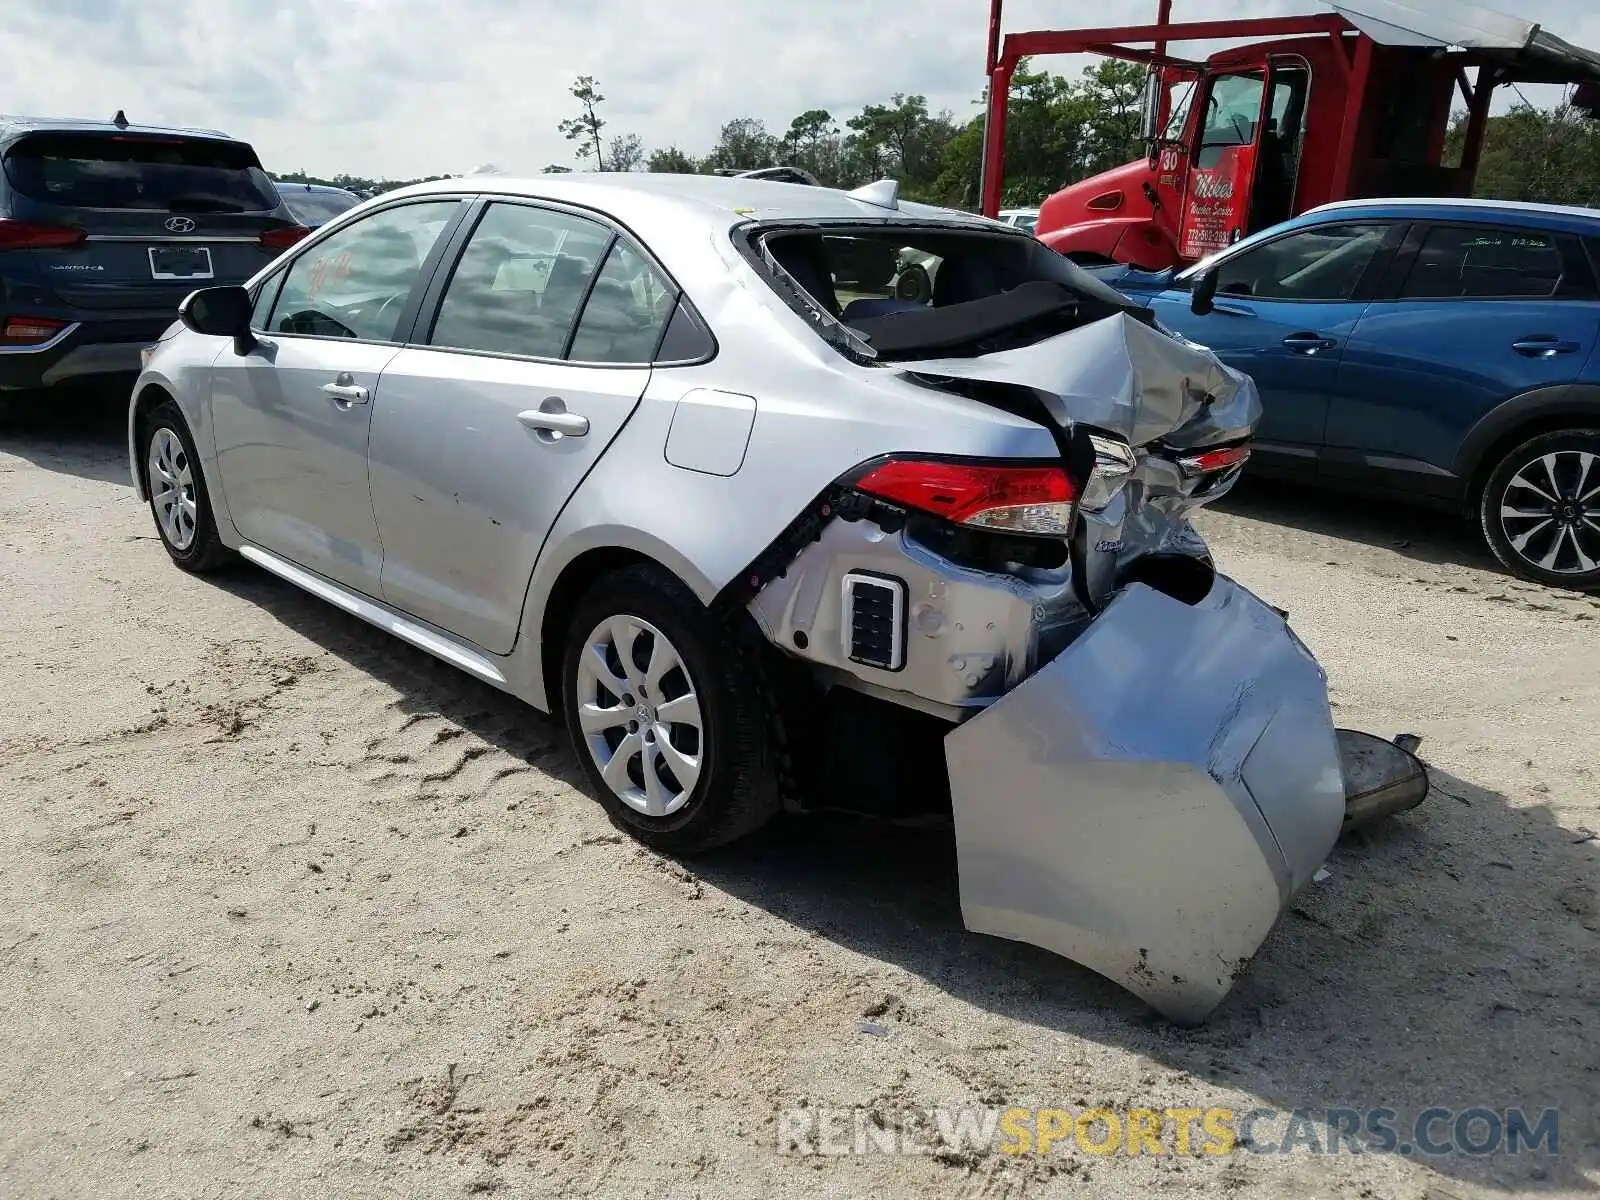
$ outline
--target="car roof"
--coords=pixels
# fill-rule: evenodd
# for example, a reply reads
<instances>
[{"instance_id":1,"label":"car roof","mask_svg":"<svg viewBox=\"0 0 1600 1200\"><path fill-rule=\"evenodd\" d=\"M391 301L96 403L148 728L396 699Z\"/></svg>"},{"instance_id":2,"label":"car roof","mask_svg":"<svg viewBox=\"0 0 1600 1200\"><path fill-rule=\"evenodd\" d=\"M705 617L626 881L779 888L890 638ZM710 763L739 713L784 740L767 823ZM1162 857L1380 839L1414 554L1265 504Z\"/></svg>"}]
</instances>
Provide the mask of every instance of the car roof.
<instances>
[{"instance_id":1,"label":"car roof","mask_svg":"<svg viewBox=\"0 0 1600 1200\"><path fill-rule=\"evenodd\" d=\"M1331 213L1343 216L1357 215L1386 218L1437 219L1462 219L1509 218L1520 224L1544 225L1561 228L1575 228L1587 232L1600 232L1600 210L1578 206L1488 199L1457 198L1397 197L1335 201L1306 211L1294 223L1311 223Z\"/></svg>"},{"instance_id":2,"label":"car roof","mask_svg":"<svg viewBox=\"0 0 1600 1200\"><path fill-rule=\"evenodd\" d=\"M706 225L728 228L750 221L773 222L841 221L927 223L952 223L984 231L1006 230L1000 223L966 212L906 201L891 209L852 197L843 190L750 178L664 173L606 173L574 172L523 178L493 176L428 181L386 194L386 198L446 193L503 194L597 208L646 235L645 225L659 231L664 221L691 219Z\"/></svg>"},{"instance_id":3,"label":"car roof","mask_svg":"<svg viewBox=\"0 0 1600 1200\"><path fill-rule=\"evenodd\" d=\"M0 114L0 141L29 132L53 131L122 134L177 135L234 142L240 140L215 129L134 124L119 124L111 120L40 117Z\"/></svg>"},{"instance_id":4,"label":"car roof","mask_svg":"<svg viewBox=\"0 0 1600 1200\"><path fill-rule=\"evenodd\" d=\"M288 189L305 192L356 197L355 193L346 189L331 185L319 184L297 181L287 181L274 178L273 183L281 191Z\"/></svg>"}]
</instances>

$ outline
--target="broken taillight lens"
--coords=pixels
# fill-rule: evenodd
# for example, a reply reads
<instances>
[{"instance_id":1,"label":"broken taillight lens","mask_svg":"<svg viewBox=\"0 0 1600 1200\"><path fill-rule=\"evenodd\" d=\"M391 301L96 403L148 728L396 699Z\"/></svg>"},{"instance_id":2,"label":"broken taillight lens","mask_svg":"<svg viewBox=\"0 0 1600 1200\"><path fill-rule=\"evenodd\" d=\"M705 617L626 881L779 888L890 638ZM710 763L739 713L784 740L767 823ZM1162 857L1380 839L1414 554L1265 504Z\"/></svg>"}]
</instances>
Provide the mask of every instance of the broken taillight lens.
<instances>
[{"instance_id":1,"label":"broken taillight lens","mask_svg":"<svg viewBox=\"0 0 1600 1200\"><path fill-rule=\"evenodd\" d=\"M1118 438L1102 434L1087 434L1087 441L1093 453L1093 465L1079 501L1081 507L1090 512L1100 512L1107 508L1122 490L1137 468L1137 455L1130 444Z\"/></svg>"},{"instance_id":2,"label":"broken taillight lens","mask_svg":"<svg viewBox=\"0 0 1600 1200\"><path fill-rule=\"evenodd\" d=\"M997 532L1063 538L1071 534L1077 493L1064 466L959 462L895 457L869 468L853 485L859 492L958 524Z\"/></svg>"}]
</instances>

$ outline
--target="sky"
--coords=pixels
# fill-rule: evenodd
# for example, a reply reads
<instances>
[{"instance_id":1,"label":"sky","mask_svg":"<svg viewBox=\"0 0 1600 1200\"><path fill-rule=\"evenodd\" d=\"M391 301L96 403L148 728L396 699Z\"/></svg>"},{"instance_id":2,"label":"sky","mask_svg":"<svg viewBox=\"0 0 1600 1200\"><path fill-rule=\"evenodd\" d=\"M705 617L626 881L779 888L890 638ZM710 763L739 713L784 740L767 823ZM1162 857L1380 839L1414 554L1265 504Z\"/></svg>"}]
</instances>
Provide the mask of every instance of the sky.
<instances>
[{"instance_id":1,"label":"sky","mask_svg":"<svg viewBox=\"0 0 1600 1200\"><path fill-rule=\"evenodd\" d=\"M0 0L0 44L7 49L0 112L108 118L121 107L134 122L206 126L252 141L268 170L394 178L467 172L489 163L512 173L532 173L551 163L578 165L556 124L577 109L567 90L579 73L598 78L610 133L637 133L649 149L670 145L704 154L727 119L755 115L779 133L805 109L826 108L840 120L897 92L926 94L932 109L972 115L982 82L989 0L588 0L587 7L547 0ZM1156 0L1006 0L1007 31L1153 21ZM1592 0L1520 0L1516 13L1573 42L1600 48L1600 14ZM1317 11L1313 0L1174 0L1175 19ZM1051 67L1075 74L1083 62L1056 58ZM1538 89L1529 98L1550 103L1551 89Z\"/></svg>"}]
</instances>

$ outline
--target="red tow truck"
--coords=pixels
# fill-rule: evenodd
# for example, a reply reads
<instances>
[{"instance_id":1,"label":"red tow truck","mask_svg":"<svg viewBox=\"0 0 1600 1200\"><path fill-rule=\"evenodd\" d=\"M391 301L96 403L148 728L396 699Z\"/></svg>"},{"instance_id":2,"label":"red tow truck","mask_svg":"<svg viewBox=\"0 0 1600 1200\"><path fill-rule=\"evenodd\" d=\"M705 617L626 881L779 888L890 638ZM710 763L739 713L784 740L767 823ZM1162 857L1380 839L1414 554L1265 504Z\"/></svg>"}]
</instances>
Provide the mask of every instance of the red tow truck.
<instances>
[{"instance_id":1,"label":"red tow truck","mask_svg":"<svg viewBox=\"0 0 1600 1200\"><path fill-rule=\"evenodd\" d=\"M1173 23L1170 0L1159 0L1155 25L1002 34L1002 0L991 0L981 211L994 217L1002 203L1007 97L1019 61L1041 55L1092 54L1145 64L1150 68L1140 119L1147 157L1065 187L1044 200L1035 232L1046 244L1082 262L1122 262L1153 270L1194 262L1253 232L1333 200L1393 196L1462 196L1471 194L1494 90L1503 84L1575 84L1569 101L1591 116L1600 116L1600 54L1572 45L1527 21L1452 0L1342 0L1324 14ZM1458 163L1445 162L1446 136L1457 95L1469 115ZM1255 39L1193 61L1168 52L1173 43Z\"/></svg>"}]
</instances>

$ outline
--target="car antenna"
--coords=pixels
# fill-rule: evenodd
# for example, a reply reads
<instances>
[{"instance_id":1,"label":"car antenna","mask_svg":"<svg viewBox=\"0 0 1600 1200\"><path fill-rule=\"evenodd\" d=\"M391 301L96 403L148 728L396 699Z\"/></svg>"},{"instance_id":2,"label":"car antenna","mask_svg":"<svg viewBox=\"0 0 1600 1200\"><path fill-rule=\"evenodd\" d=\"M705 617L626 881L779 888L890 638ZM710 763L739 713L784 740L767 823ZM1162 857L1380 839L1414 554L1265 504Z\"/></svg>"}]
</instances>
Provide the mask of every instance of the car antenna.
<instances>
[{"instance_id":1,"label":"car antenna","mask_svg":"<svg viewBox=\"0 0 1600 1200\"><path fill-rule=\"evenodd\" d=\"M119 128L124 129L128 128L129 122L123 110L119 108L114 117L112 123Z\"/></svg>"},{"instance_id":2,"label":"car antenna","mask_svg":"<svg viewBox=\"0 0 1600 1200\"><path fill-rule=\"evenodd\" d=\"M882 179L851 191L847 195L853 200L892 210L898 210L898 181L891 179Z\"/></svg>"}]
</instances>

